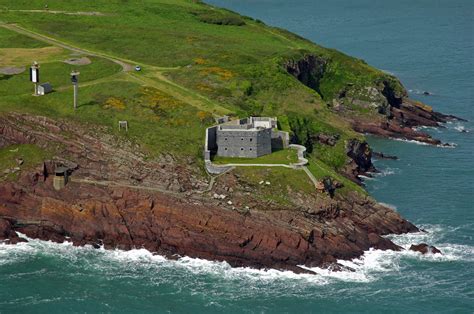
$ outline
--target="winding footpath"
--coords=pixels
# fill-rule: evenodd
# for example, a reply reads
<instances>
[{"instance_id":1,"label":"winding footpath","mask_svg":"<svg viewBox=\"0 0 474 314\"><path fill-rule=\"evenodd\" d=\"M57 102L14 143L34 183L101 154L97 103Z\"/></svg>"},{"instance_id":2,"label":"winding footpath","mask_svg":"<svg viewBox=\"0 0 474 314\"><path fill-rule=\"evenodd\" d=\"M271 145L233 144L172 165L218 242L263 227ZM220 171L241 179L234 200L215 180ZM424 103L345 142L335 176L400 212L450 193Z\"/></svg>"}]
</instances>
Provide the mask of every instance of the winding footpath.
<instances>
[{"instance_id":1,"label":"winding footpath","mask_svg":"<svg viewBox=\"0 0 474 314\"><path fill-rule=\"evenodd\" d=\"M297 170L303 170L308 176L316 188L318 181L311 172L306 166L309 160L304 157L306 151L306 147L301 145L294 144L290 144L289 147L297 150L298 162L294 163L286 164L252 163L231 163L219 165L214 163L209 159L205 161L206 170L211 174L217 174L219 175L225 173L234 169L237 167L282 167Z\"/></svg>"}]
</instances>

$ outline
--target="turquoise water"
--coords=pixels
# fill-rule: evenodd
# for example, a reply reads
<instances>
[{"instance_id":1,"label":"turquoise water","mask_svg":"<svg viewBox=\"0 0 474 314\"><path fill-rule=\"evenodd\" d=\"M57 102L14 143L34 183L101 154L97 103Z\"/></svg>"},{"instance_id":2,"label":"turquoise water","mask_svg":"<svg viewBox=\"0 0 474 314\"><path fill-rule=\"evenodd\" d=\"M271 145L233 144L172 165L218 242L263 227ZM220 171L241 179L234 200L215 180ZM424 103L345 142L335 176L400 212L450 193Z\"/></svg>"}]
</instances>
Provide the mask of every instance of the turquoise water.
<instances>
[{"instance_id":1,"label":"turquoise water","mask_svg":"<svg viewBox=\"0 0 474 314\"><path fill-rule=\"evenodd\" d=\"M408 252L400 253L373 251L367 252L362 259L347 263L357 271L336 273L322 272L320 276L298 275L274 271L264 272L246 269L232 269L226 264L185 258L179 261L168 261L160 257L153 257L145 251L111 252L36 241L15 246L0 245L0 312L125 312L262 312L266 313L283 312L443 312L472 313L474 309L474 205L473 187L474 123L450 123L447 128L429 131L444 141L457 144L455 148L439 148L411 143L370 138L370 142L376 150L399 156L399 161L377 161L376 166L383 172L372 179L366 181L368 190L380 201L395 207L405 217L426 229L429 233L398 236L392 239L403 246L424 241L435 245L446 253L442 256L421 256ZM325 46L339 49L400 77L414 98L427 102L440 111L457 115L474 122L473 102L474 4L473 0L420 0L416 1L348 0L315 1L309 0L213 0L209 2L264 20L269 24L287 28ZM434 96L425 97L420 93L429 90Z\"/></svg>"}]
</instances>

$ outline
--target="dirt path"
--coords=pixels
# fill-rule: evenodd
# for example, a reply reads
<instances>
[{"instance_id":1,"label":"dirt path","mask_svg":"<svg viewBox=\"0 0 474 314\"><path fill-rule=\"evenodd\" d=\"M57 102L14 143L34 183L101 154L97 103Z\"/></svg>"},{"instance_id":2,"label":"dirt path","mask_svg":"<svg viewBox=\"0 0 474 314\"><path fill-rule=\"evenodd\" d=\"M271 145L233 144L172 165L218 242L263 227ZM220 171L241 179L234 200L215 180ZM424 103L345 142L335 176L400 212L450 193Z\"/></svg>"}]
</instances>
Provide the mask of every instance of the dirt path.
<instances>
[{"instance_id":1,"label":"dirt path","mask_svg":"<svg viewBox=\"0 0 474 314\"><path fill-rule=\"evenodd\" d=\"M31 31L17 25L13 24L0 24L0 26L7 29L33 38L50 44L56 46L75 52L91 56L104 58L118 64L122 67L122 71L126 72L133 71L134 66L122 60L109 56L110 55L95 52L85 49L79 48L44 35Z\"/></svg>"},{"instance_id":2,"label":"dirt path","mask_svg":"<svg viewBox=\"0 0 474 314\"><path fill-rule=\"evenodd\" d=\"M10 12L15 12L36 13L40 13L59 14L72 15L93 16L102 16L109 15L104 13L95 11L77 11L75 12L71 11L51 10L7 10Z\"/></svg>"},{"instance_id":3,"label":"dirt path","mask_svg":"<svg viewBox=\"0 0 474 314\"><path fill-rule=\"evenodd\" d=\"M151 77L143 75L136 74L134 70L135 68L134 64L140 64L131 60L120 58L78 47L72 45L50 37L24 28L15 24L10 24L0 23L0 26L7 29L43 42L75 52L87 55L106 59L118 64L122 67L122 71L128 74L130 79L138 82L143 85L154 87L167 93L176 98L201 110L210 112L217 116L227 114L231 111L218 105L206 97L195 92L185 87L171 81L163 75L162 71L167 71L180 69L180 67L159 67L141 63L146 67L153 73ZM101 82L97 79L96 84Z\"/></svg>"},{"instance_id":4,"label":"dirt path","mask_svg":"<svg viewBox=\"0 0 474 314\"><path fill-rule=\"evenodd\" d=\"M118 187L136 189L140 190L144 190L153 192L157 192L176 195L176 196L181 195L184 193L175 192L168 190L160 188L145 186L126 184L117 182L109 181L101 181L89 179L70 177L70 181L73 182L85 184L90 184L111 187Z\"/></svg>"}]
</instances>

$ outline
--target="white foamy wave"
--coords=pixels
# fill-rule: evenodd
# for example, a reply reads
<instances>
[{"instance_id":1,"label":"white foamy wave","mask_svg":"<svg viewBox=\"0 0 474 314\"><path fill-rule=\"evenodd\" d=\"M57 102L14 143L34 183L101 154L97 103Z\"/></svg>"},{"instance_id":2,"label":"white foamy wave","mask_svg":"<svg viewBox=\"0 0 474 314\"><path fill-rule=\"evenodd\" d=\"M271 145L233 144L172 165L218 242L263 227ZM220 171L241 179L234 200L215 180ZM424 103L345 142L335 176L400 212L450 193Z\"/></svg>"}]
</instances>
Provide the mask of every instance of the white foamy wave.
<instances>
[{"instance_id":1,"label":"white foamy wave","mask_svg":"<svg viewBox=\"0 0 474 314\"><path fill-rule=\"evenodd\" d=\"M77 247L70 242L58 243L30 238L20 235L29 241L14 245L0 244L0 266L8 264L20 263L39 255L54 257L73 264L77 262L82 269L90 267L109 273L113 267L128 269L145 269L149 271L156 271L166 269L179 269L194 275L210 275L229 280L242 280L258 282L270 282L294 280L315 285L324 285L330 283L324 276L309 274L297 274L293 272L270 269L262 270L246 267L232 267L227 263L187 257L178 257L172 260L160 255L156 255L145 249L136 249L127 251L119 250L107 250L103 248L95 249L91 246Z\"/></svg>"},{"instance_id":2,"label":"white foamy wave","mask_svg":"<svg viewBox=\"0 0 474 314\"><path fill-rule=\"evenodd\" d=\"M424 142L413 140L403 139L399 138L395 138L391 137L390 139L397 141L415 144L423 146L430 146L432 145ZM444 144L436 145L436 147L443 148L454 148L458 145L455 143L448 143Z\"/></svg>"},{"instance_id":3,"label":"white foamy wave","mask_svg":"<svg viewBox=\"0 0 474 314\"><path fill-rule=\"evenodd\" d=\"M389 236L390 239L407 250L399 252L393 251L385 251L372 249L364 253L361 257L348 261L338 259L338 263L348 268L341 271L333 271L316 267L312 268L302 267L313 271L318 274L296 274L290 271L268 270L261 270L245 267L235 268L224 262L217 262L187 257L179 257L175 260L171 260L159 255L155 255L144 249L137 249L128 251L116 250L95 249L90 246L82 247L76 247L67 242L61 244L28 238L29 242L12 245L0 244L0 265L24 262L39 255L58 258L65 262L84 268L89 267L103 271L105 275L110 274L118 275L121 269L155 272L165 269L178 270L193 276L199 275L211 276L229 281L237 280L246 282L263 283L292 282L297 285L301 284L324 285L339 282L359 282L363 283L375 281L387 274L399 271L407 260L414 260L433 262L439 262L463 260L474 261L474 247L440 242L447 229L439 226L425 226L426 232L422 232L400 235ZM424 242L438 247L444 254L422 254L408 250L411 244L418 244ZM395 207L388 203L384 206Z\"/></svg>"},{"instance_id":4,"label":"white foamy wave","mask_svg":"<svg viewBox=\"0 0 474 314\"><path fill-rule=\"evenodd\" d=\"M461 124L458 124L454 126L453 129L459 132L464 133L470 133L470 130L465 127L465 126Z\"/></svg>"},{"instance_id":5,"label":"white foamy wave","mask_svg":"<svg viewBox=\"0 0 474 314\"><path fill-rule=\"evenodd\" d=\"M431 145L427 143L414 140L411 140L399 138L395 138L391 137L390 139L397 141L409 143L411 143L424 146L429 146Z\"/></svg>"},{"instance_id":6,"label":"white foamy wave","mask_svg":"<svg viewBox=\"0 0 474 314\"><path fill-rule=\"evenodd\" d=\"M421 126L413 127L412 129L416 131L428 130L434 132L438 133L442 133L441 129L440 128L441 124L438 126Z\"/></svg>"},{"instance_id":7,"label":"white foamy wave","mask_svg":"<svg viewBox=\"0 0 474 314\"><path fill-rule=\"evenodd\" d=\"M396 168L392 168L388 167L383 169L382 170L381 168L379 172L374 174L375 176L379 177L383 177L395 174L400 169Z\"/></svg>"},{"instance_id":8,"label":"white foamy wave","mask_svg":"<svg viewBox=\"0 0 474 314\"><path fill-rule=\"evenodd\" d=\"M323 269L318 267L311 268L303 267L316 272L321 276L329 280L333 280L349 282L362 282L366 283L378 280L383 274L399 270L399 261L401 257L400 252L369 249L371 250L365 252L361 257L349 261L347 260L338 260L337 262L347 268L347 270L337 271L331 271L327 269Z\"/></svg>"},{"instance_id":9,"label":"white foamy wave","mask_svg":"<svg viewBox=\"0 0 474 314\"><path fill-rule=\"evenodd\" d=\"M438 145L436 145L436 147L443 148L453 149L457 147L457 144L453 142L444 144Z\"/></svg>"},{"instance_id":10,"label":"white foamy wave","mask_svg":"<svg viewBox=\"0 0 474 314\"><path fill-rule=\"evenodd\" d=\"M359 175L358 174L358 178L364 180L364 181L369 180L369 181L372 180L376 180L375 178L371 176Z\"/></svg>"},{"instance_id":11,"label":"white foamy wave","mask_svg":"<svg viewBox=\"0 0 474 314\"><path fill-rule=\"evenodd\" d=\"M395 205L381 202L378 203L380 204L391 209L395 211L399 210L398 209Z\"/></svg>"},{"instance_id":12,"label":"white foamy wave","mask_svg":"<svg viewBox=\"0 0 474 314\"><path fill-rule=\"evenodd\" d=\"M373 172L367 173L369 175L358 175L359 178L365 181L378 181L378 179L376 178L384 177L386 176L395 174L399 169L395 168L384 168L386 169L382 169L377 172Z\"/></svg>"},{"instance_id":13,"label":"white foamy wave","mask_svg":"<svg viewBox=\"0 0 474 314\"><path fill-rule=\"evenodd\" d=\"M409 89L408 92L412 94L421 95L431 96L435 95L434 93L430 92L417 89ZM427 93L429 94L426 94Z\"/></svg>"},{"instance_id":14,"label":"white foamy wave","mask_svg":"<svg viewBox=\"0 0 474 314\"><path fill-rule=\"evenodd\" d=\"M455 261L459 260L470 261L474 261L474 248L473 246L448 243L444 242L444 238L447 233L455 232L456 228L443 227L438 225L427 225L425 226L420 226L420 229L425 231L420 232L388 236L388 238L398 245L407 250L402 253L409 257L425 260L434 261ZM419 244L424 243L437 247L443 254L427 254L423 255L417 252L411 251L409 249L412 244Z\"/></svg>"},{"instance_id":15,"label":"white foamy wave","mask_svg":"<svg viewBox=\"0 0 474 314\"><path fill-rule=\"evenodd\" d=\"M381 69L381 71L390 75L395 76L395 73L388 70Z\"/></svg>"}]
</instances>

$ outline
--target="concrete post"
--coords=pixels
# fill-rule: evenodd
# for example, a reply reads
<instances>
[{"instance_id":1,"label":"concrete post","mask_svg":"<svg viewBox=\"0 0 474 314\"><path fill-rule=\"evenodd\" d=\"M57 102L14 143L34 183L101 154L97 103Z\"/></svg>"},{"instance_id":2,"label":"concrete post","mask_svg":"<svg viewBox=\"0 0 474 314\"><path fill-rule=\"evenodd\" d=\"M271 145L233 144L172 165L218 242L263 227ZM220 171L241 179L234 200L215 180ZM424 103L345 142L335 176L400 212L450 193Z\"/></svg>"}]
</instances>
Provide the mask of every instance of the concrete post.
<instances>
[{"instance_id":1,"label":"concrete post","mask_svg":"<svg viewBox=\"0 0 474 314\"><path fill-rule=\"evenodd\" d=\"M74 85L74 110L78 109L77 108L77 104L78 92L78 85L76 82Z\"/></svg>"},{"instance_id":2,"label":"concrete post","mask_svg":"<svg viewBox=\"0 0 474 314\"><path fill-rule=\"evenodd\" d=\"M78 77L80 73L81 72L76 71L72 71L70 75L71 75L71 81L73 85L74 93L74 110L78 109L77 108L78 103Z\"/></svg>"}]
</instances>

